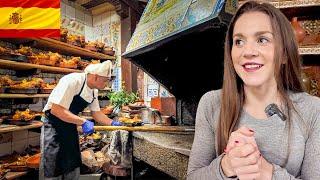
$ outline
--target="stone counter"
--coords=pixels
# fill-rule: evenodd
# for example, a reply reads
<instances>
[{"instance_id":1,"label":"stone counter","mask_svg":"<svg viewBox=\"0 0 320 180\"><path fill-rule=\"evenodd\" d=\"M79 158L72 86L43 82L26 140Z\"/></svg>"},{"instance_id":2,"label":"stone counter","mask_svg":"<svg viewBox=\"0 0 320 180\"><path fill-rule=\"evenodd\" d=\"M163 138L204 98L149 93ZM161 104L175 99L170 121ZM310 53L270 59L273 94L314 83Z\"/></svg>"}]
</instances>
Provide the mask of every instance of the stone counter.
<instances>
[{"instance_id":1,"label":"stone counter","mask_svg":"<svg viewBox=\"0 0 320 180\"><path fill-rule=\"evenodd\" d=\"M141 160L175 178L180 179L186 179L186 174L189 156L194 137L194 133L183 133L175 134L161 133L139 132L133 132L133 156Z\"/></svg>"}]
</instances>

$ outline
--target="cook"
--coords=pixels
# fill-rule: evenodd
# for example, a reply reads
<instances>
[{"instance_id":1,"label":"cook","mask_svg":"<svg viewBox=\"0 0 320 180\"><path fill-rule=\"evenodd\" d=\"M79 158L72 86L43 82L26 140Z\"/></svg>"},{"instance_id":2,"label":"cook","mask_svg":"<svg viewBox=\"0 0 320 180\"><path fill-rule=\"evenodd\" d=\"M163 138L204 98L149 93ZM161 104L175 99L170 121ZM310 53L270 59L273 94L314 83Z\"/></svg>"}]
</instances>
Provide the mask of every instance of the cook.
<instances>
[{"instance_id":1,"label":"cook","mask_svg":"<svg viewBox=\"0 0 320 180\"><path fill-rule=\"evenodd\" d=\"M50 95L46 105L42 111L46 114L43 118L44 126L42 127L41 138L41 145L42 159L40 167L40 179L79 179L81 162L81 158L79 146L79 140L77 126L82 126L83 133L88 134L92 133L94 130L94 123L84 118L78 116L79 112L83 111L87 106L91 110L93 119L101 124L106 125L118 126L122 123L111 119L101 112L100 109L98 99L98 89L103 89L111 83L112 83L112 65L111 61L107 61L97 64L91 64L85 68L84 73L71 73L61 78L59 82Z\"/></svg>"}]
</instances>

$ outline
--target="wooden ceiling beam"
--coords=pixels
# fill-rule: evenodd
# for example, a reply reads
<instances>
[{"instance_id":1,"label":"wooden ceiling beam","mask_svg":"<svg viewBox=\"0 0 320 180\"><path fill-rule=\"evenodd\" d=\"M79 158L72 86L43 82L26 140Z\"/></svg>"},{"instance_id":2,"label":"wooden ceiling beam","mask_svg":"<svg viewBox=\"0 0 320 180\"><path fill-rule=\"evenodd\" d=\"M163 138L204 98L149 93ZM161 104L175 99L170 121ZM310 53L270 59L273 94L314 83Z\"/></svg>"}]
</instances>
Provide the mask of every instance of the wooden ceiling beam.
<instances>
[{"instance_id":1,"label":"wooden ceiling beam","mask_svg":"<svg viewBox=\"0 0 320 180\"><path fill-rule=\"evenodd\" d=\"M143 10L143 7L139 6L139 5L138 1L134 0L119 0L131 8L139 14L139 16L141 16L143 12L144 8Z\"/></svg>"},{"instance_id":2,"label":"wooden ceiling beam","mask_svg":"<svg viewBox=\"0 0 320 180\"><path fill-rule=\"evenodd\" d=\"M80 5L87 9L89 9L104 3L109 1L107 0L94 0L90 1L84 4L82 4Z\"/></svg>"}]
</instances>

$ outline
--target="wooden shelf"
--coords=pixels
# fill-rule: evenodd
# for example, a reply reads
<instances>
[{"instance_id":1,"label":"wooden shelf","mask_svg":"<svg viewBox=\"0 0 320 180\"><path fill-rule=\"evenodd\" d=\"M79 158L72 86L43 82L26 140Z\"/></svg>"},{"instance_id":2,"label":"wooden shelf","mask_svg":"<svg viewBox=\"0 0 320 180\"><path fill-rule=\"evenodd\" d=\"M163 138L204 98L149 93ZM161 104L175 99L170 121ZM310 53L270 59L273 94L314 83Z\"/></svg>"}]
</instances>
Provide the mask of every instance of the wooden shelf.
<instances>
[{"instance_id":1,"label":"wooden shelf","mask_svg":"<svg viewBox=\"0 0 320 180\"><path fill-rule=\"evenodd\" d=\"M17 70L26 70L35 69L39 69L44 72L48 72L63 73L81 72L82 72L81 70L64 68L56 67L41 65L34 64L21 62L17 62L8 60L0 59L0 68L12 69Z\"/></svg>"},{"instance_id":2,"label":"wooden shelf","mask_svg":"<svg viewBox=\"0 0 320 180\"><path fill-rule=\"evenodd\" d=\"M270 3L276 7L281 9L288 8L299 8L315 6L320 6L320 0L294 0L286 1L281 0L277 1L271 1Z\"/></svg>"},{"instance_id":3,"label":"wooden shelf","mask_svg":"<svg viewBox=\"0 0 320 180\"><path fill-rule=\"evenodd\" d=\"M29 172L26 171L22 171L24 172L9 172L5 175L5 179L10 180L12 180L18 178L27 174Z\"/></svg>"},{"instance_id":4,"label":"wooden shelf","mask_svg":"<svg viewBox=\"0 0 320 180\"><path fill-rule=\"evenodd\" d=\"M94 126L94 129L97 131L110 131L119 130L134 131L153 132L193 132L195 131L194 126L168 126L150 125L144 125L142 126L129 127L125 126Z\"/></svg>"},{"instance_id":5,"label":"wooden shelf","mask_svg":"<svg viewBox=\"0 0 320 180\"><path fill-rule=\"evenodd\" d=\"M267 1L271 4L277 8L281 9L290 8L301 8L315 6L320 6L320 0L282 0L276 1L272 0L274 1ZM242 0L240 1L239 2L239 7L247 1Z\"/></svg>"},{"instance_id":6,"label":"wooden shelf","mask_svg":"<svg viewBox=\"0 0 320 180\"><path fill-rule=\"evenodd\" d=\"M299 51L300 55L320 55L320 45L316 45L314 46L303 46L299 47Z\"/></svg>"},{"instance_id":7,"label":"wooden shelf","mask_svg":"<svg viewBox=\"0 0 320 180\"><path fill-rule=\"evenodd\" d=\"M100 59L103 60L116 60L115 56L112 56L96 52L91 51L87 49L76 46L50 38L31 38L23 39L19 38L21 39L5 39L3 40L8 41L17 44L24 44L28 43L29 46L29 44L33 47L45 50L47 50L60 53L60 54L74 56L78 56L86 58Z\"/></svg>"},{"instance_id":8,"label":"wooden shelf","mask_svg":"<svg viewBox=\"0 0 320 180\"><path fill-rule=\"evenodd\" d=\"M43 124L43 123L39 121L35 121L30 125L21 126L11 125L0 125L0 133L12 132L13 131L18 131L30 129L37 128L41 127ZM1 126L5 126L6 127L1 127Z\"/></svg>"},{"instance_id":9,"label":"wooden shelf","mask_svg":"<svg viewBox=\"0 0 320 180\"><path fill-rule=\"evenodd\" d=\"M50 94L0 94L0 99L3 98L45 98L49 97Z\"/></svg>"}]
</instances>

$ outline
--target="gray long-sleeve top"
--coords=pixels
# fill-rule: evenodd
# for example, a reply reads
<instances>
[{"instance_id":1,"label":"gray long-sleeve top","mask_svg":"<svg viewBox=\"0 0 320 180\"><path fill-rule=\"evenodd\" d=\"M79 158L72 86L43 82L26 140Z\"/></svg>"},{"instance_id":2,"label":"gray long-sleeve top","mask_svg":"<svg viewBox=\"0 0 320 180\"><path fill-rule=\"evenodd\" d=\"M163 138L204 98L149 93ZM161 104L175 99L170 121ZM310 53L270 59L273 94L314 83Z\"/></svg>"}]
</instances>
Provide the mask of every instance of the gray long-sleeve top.
<instances>
[{"instance_id":1,"label":"gray long-sleeve top","mask_svg":"<svg viewBox=\"0 0 320 180\"><path fill-rule=\"evenodd\" d=\"M243 110L240 119L239 127L244 125L251 128L255 131L255 139L263 157L270 163L274 164L273 180L299 179L308 180L315 180L320 179L320 98L303 93L290 93L290 98L300 116L296 113L292 114L292 131L289 137L286 126L286 122L281 120L278 115L274 115L266 119L262 120L256 119ZM188 180L215 180L228 179L223 173L220 164L223 155L218 155L216 145L216 129L220 111L220 98L221 90L207 92L201 99L199 103L196 118L195 136L189 160L187 176ZM284 163L289 152L287 165ZM290 144L288 149L288 143Z\"/></svg>"}]
</instances>

